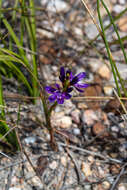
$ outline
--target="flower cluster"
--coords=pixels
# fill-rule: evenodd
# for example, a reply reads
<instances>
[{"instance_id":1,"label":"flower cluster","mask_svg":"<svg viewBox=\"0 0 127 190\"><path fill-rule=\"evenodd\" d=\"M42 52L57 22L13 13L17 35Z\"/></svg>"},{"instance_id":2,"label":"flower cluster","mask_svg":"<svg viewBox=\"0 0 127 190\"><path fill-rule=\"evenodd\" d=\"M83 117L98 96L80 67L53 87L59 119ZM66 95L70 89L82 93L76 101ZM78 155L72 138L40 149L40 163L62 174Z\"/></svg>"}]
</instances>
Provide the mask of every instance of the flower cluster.
<instances>
[{"instance_id":1,"label":"flower cluster","mask_svg":"<svg viewBox=\"0 0 127 190\"><path fill-rule=\"evenodd\" d=\"M73 87L80 92L85 92L81 89L84 88L85 88L89 86L88 84L79 83L82 79L86 77L86 73L84 72L79 73L79 74L74 76L71 71L72 70L69 70L65 71L64 67L61 67L60 70L60 74L59 78L62 84L62 88L60 88L59 84L57 84L56 82L55 87L50 86L46 86L45 89L49 94L51 94L48 99L49 99L50 102L55 102L56 100L58 104L62 104L64 103L64 99L70 99L71 97L71 93L70 95L71 91L72 93Z\"/></svg>"}]
</instances>

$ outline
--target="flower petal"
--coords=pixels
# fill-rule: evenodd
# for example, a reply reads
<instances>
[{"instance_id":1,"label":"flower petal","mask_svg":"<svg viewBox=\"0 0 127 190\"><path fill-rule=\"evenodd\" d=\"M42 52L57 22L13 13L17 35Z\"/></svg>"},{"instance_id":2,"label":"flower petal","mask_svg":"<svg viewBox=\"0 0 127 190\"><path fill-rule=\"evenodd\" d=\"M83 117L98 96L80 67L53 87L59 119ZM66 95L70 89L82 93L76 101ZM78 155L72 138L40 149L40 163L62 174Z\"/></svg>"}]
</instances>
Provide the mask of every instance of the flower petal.
<instances>
[{"instance_id":1,"label":"flower petal","mask_svg":"<svg viewBox=\"0 0 127 190\"><path fill-rule=\"evenodd\" d=\"M67 88L67 93L69 93L73 91L73 87L69 87L71 88Z\"/></svg>"},{"instance_id":2,"label":"flower petal","mask_svg":"<svg viewBox=\"0 0 127 190\"><path fill-rule=\"evenodd\" d=\"M64 102L64 97L60 96L62 97L57 97L57 100L58 104L63 104Z\"/></svg>"},{"instance_id":3,"label":"flower petal","mask_svg":"<svg viewBox=\"0 0 127 190\"><path fill-rule=\"evenodd\" d=\"M53 94L56 90L56 89L50 86L46 86L45 89L47 92Z\"/></svg>"},{"instance_id":4,"label":"flower petal","mask_svg":"<svg viewBox=\"0 0 127 190\"><path fill-rule=\"evenodd\" d=\"M61 67L60 70L60 74L59 79L62 81L60 82L64 82L65 78L65 71L64 67Z\"/></svg>"},{"instance_id":5,"label":"flower petal","mask_svg":"<svg viewBox=\"0 0 127 190\"><path fill-rule=\"evenodd\" d=\"M80 73L73 78L71 82L71 85L73 85L77 83L84 78L85 78L86 74L85 72L82 72Z\"/></svg>"},{"instance_id":6,"label":"flower petal","mask_svg":"<svg viewBox=\"0 0 127 190\"><path fill-rule=\"evenodd\" d=\"M76 90L82 93L83 92L85 91L83 89L82 91L79 87L78 89L75 85Z\"/></svg>"},{"instance_id":7,"label":"flower petal","mask_svg":"<svg viewBox=\"0 0 127 190\"><path fill-rule=\"evenodd\" d=\"M78 88L86 88L90 86L89 84L75 84L74 86Z\"/></svg>"},{"instance_id":8,"label":"flower petal","mask_svg":"<svg viewBox=\"0 0 127 190\"><path fill-rule=\"evenodd\" d=\"M57 99L58 104L63 104L64 103L64 99Z\"/></svg>"},{"instance_id":9,"label":"flower petal","mask_svg":"<svg viewBox=\"0 0 127 190\"><path fill-rule=\"evenodd\" d=\"M49 96L49 98L48 98L50 102L54 102L55 101L57 97L56 94L52 94L54 95Z\"/></svg>"},{"instance_id":10,"label":"flower petal","mask_svg":"<svg viewBox=\"0 0 127 190\"><path fill-rule=\"evenodd\" d=\"M71 82L74 77L74 76L71 71L70 76L70 80Z\"/></svg>"},{"instance_id":11,"label":"flower petal","mask_svg":"<svg viewBox=\"0 0 127 190\"><path fill-rule=\"evenodd\" d=\"M66 99L70 99L71 97L71 95L70 94L65 92L64 97Z\"/></svg>"},{"instance_id":12,"label":"flower petal","mask_svg":"<svg viewBox=\"0 0 127 190\"><path fill-rule=\"evenodd\" d=\"M60 90L60 88L59 84L56 83L55 85L58 90Z\"/></svg>"}]
</instances>

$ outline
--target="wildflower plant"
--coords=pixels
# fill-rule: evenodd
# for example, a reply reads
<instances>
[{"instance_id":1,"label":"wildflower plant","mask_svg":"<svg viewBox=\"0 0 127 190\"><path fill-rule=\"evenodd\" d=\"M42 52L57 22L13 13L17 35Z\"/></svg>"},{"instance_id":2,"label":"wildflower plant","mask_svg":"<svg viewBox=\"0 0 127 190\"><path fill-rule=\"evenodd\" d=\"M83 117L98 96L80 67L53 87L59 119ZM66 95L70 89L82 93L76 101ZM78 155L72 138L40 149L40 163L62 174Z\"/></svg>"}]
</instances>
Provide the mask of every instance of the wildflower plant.
<instances>
[{"instance_id":1,"label":"wildflower plant","mask_svg":"<svg viewBox=\"0 0 127 190\"><path fill-rule=\"evenodd\" d=\"M86 73L84 72L79 73L79 74L74 76L71 71L72 70L69 70L65 71L64 67L61 67L60 70L60 74L59 78L62 84L62 88L60 88L60 85L56 83L54 88L51 86L46 86L45 89L49 94L51 94L48 99L49 99L50 102L55 102L56 100L58 104L62 104L64 103L64 99L70 99L72 97L70 93L72 92L74 88L78 91L80 92L84 92L85 91L81 89L88 87L89 85L85 83L86 84L80 83L81 80L86 77Z\"/></svg>"},{"instance_id":2,"label":"wildflower plant","mask_svg":"<svg viewBox=\"0 0 127 190\"><path fill-rule=\"evenodd\" d=\"M75 89L79 92L84 92L84 90L83 89L88 87L89 85L90 84L82 83L81 84L81 80L85 78L86 77L86 73L84 72L82 72L74 76L71 70L65 70L64 66L63 68L62 66L60 69L60 75L59 77L61 84L60 86L57 82L54 87L50 86L46 86L45 89L45 91L49 93L50 95L48 99L50 103L53 103L47 111L46 118L47 127L50 133L51 141L51 145L53 148L54 149L56 148L56 144L54 138L53 129L51 125L50 118L52 110L56 107L57 104L63 104L65 99L66 101L72 97L71 92Z\"/></svg>"}]
</instances>

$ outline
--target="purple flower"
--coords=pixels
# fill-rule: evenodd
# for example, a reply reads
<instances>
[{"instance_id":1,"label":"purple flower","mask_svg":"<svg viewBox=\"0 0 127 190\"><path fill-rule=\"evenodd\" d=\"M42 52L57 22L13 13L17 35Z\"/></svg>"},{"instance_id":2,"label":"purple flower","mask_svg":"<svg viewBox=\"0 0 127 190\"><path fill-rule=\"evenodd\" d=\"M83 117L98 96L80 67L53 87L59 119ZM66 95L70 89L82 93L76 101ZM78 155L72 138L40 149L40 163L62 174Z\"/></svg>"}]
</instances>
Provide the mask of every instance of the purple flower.
<instances>
[{"instance_id":1,"label":"purple flower","mask_svg":"<svg viewBox=\"0 0 127 190\"><path fill-rule=\"evenodd\" d=\"M86 73L84 72L82 72L74 76L71 71L72 70L69 70L65 71L64 67L61 67L60 70L60 74L59 78L62 83L62 88L60 88L59 84L57 84L56 82L55 87L50 86L46 86L45 89L49 94L51 94L48 99L49 99L50 102L55 102L56 100L58 104L63 104L65 99L70 99L71 97L70 92L72 92L74 86L79 92L85 92L81 89L88 87L89 85L84 83L80 83L81 80L86 77Z\"/></svg>"},{"instance_id":2,"label":"purple flower","mask_svg":"<svg viewBox=\"0 0 127 190\"><path fill-rule=\"evenodd\" d=\"M46 91L50 94L52 95L48 97L50 98L48 98L50 102L54 102L57 101L59 105L60 104L63 104L64 103L64 99L70 99L71 97L71 95L69 94L73 89L72 88L68 88L66 92L62 92L60 88L59 84L55 84L55 87L47 86L45 88Z\"/></svg>"},{"instance_id":3,"label":"purple flower","mask_svg":"<svg viewBox=\"0 0 127 190\"><path fill-rule=\"evenodd\" d=\"M81 89L84 88L85 88L89 86L89 85L84 83L83 85L83 83L79 83L82 79L86 77L86 73L84 72L82 72L74 76L70 70L67 70L66 73L64 67L61 67L60 70L60 74L59 78L63 85L63 88L66 84L66 81L69 81L69 86L74 86L76 89L77 90L80 92L85 92Z\"/></svg>"}]
</instances>

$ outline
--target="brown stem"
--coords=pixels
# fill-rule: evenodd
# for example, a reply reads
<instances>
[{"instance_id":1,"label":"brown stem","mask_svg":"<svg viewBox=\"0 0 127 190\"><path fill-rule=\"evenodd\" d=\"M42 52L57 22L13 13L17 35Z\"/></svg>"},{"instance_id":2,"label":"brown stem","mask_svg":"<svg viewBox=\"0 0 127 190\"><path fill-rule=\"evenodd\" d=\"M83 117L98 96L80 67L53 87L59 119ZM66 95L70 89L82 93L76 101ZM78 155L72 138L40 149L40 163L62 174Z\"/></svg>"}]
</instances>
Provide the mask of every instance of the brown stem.
<instances>
[{"instance_id":1,"label":"brown stem","mask_svg":"<svg viewBox=\"0 0 127 190\"><path fill-rule=\"evenodd\" d=\"M48 113L48 115L46 117L46 121L47 129L49 130L50 136L50 144L53 150L56 151L58 150L56 142L54 136L54 131L51 125L50 115L52 115Z\"/></svg>"},{"instance_id":2,"label":"brown stem","mask_svg":"<svg viewBox=\"0 0 127 190\"><path fill-rule=\"evenodd\" d=\"M58 151L58 149L54 136L54 131L52 127L52 130L50 132L50 144L52 148L54 151Z\"/></svg>"},{"instance_id":3,"label":"brown stem","mask_svg":"<svg viewBox=\"0 0 127 190\"><path fill-rule=\"evenodd\" d=\"M49 109L48 110L47 106L45 98L45 95L44 97L42 93L40 93L41 99L43 104L45 117L46 119L46 126L50 134L50 144L53 150L56 151L57 151L57 145L55 141L54 135L54 131L51 125L51 120L50 117L51 119L51 114L52 110L54 107L55 105L56 107L56 103L54 103L54 105Z\"/></svg>"}]
</instances>

